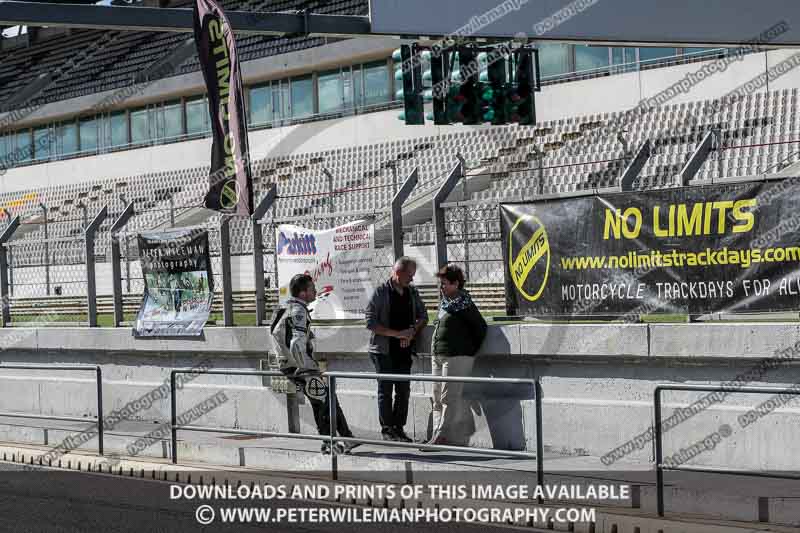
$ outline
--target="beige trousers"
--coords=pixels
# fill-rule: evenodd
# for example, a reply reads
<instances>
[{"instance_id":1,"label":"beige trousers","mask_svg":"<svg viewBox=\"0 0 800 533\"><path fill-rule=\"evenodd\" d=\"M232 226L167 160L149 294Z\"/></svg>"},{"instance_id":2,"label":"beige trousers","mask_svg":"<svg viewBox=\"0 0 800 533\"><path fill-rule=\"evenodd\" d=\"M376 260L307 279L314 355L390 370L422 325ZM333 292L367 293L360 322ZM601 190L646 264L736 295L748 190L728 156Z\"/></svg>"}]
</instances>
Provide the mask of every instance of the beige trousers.
<instances>
[{"instance_id":1,"label":"beige trousers","mask_svg":"<svg viewBox=\"0 0 800 533\"><path fill-rule=\"evenodd\" d=\"M464 382L433 382L433 421L434 425L433 438L441 437L454 445L467 445L470 437L475 431L474 419L468 402L463 399ZM433 355L432 360L432 376L455 376L470 377L475 357L465 356L440 357Z\"/></svg>"}]
</instances>

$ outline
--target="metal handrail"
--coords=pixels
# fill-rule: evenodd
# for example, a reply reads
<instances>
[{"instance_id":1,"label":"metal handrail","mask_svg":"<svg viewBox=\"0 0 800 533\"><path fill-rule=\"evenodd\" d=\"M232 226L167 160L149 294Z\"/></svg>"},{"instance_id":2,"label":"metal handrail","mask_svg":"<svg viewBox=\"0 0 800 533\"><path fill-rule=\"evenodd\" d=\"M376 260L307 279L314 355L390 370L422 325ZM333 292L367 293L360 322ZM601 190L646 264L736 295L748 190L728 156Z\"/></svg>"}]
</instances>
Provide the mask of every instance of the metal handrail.
<instances>
[{"instance_id":1,"label":"metal handrail","mask_svg":"<svg viewBox=\"0 0 800 533\"><path fill-rule=\"evenodd\" d=\"M498 378L446 376L341 372L324 372L319 375L328 378L327 392L331 427L328 435L320 435L231 429L177 424L177 398L176 375L181 374L236 375L287 377L284 373L277 371L233 370L217 370L173 369L170 374L171 392L171 425L172 463L177 465L177 431L214 432L255 436L263 436L325 441L329 441L332 451L335 442L354 442L386 446L447 451L464 451L465 447L417 443L387 442L378 440L336 436L336 398L335 391L337 378L359 379L386 379L394 381L415 381L507 384L532 384L535 390L537 449L535 453L478 448L468 448L469 452L485 455L506 457L535 458L537 462L537 482L540 486L544 485L542 422L542 400L541 385L538 379ZM331 452L331 471L332 479L336 480L338 476L336 454Z\"/></svg>"},{"instance_id":2,"label":"metal handrail","mask_svg":"<svg viewBox=\"0 0 800 533\"><path fill-rule=\"evenodd\" d=\"M541 386L538 379L498 378L472 377L395 374L340 372L327 372L322 375L328 378L328 390L330 423L329 440L332 450L335 442L356 442L387 446L398 446L410 448L447 451L463 451L465 447L455 446L409 443L401 443L393 441L389 444L383 441L336 436L336 378L359 379L382 379L396 381L410 381L510 384L531 384L535 387L536 425L537 449L535 454L525 452L509 451L481 448L468 448L471 453L494 456L510 456L524 458L535 458L537 462L537 485L544 486L542 423L542 399ZM331 454L331 468L333 480L337 479L337 462L335 454Z\"/></svg>"},{"instance_id":3,"label":"metal handrail","mask_svg":"<svg viewBox=\"0 0 800 533\"><path fill-rule=\"evenodd\" d=\"M192 425L178 426L177 421L177 398L176 375L181 374L238 375L244 375L278 377L287 377L281 371L220 370L204 370L190 369L173 369L170 374L171 416L171 429L172 463L176 465L178 461L177 448L177 430L201 432L216 432L230 434L300 439L324 441L328 440L328 436L306 434L243 430L232 430L227 428L211 427L204 427Z\"/></svg>"},{"instance_id":4,"label":"metal handrail","mask_svg":"<svg viewBox=\"0 0 800 533\"><path fill-rule=\"evenodd\" d=\"M57 366L23 365L12 364L10 365L0 365L0 370L8 369L17 370L30 370L83 371L95 370L96 376L97 400L97 408L98 454L102 456L104 454L103 447L103 416L102 393L102 371L100 365L71 365ZM15 418L29 418L77 422L86 422L85 418L43 415L29 415L21 413L14 413L0 412L0 416Z\"/></svg>"},{"instance_id":5,"label":"metal handrail","mask_svg":"<svg viewBox=\"0 0 800 533\"><path fill-rule=\"evenodd\" d=\"M654 395L654 404L655 426L654 433L656 461L657 491L657 512L660 517L664 517L664 485L663 474L664 470L685 471L702 473L727 474L769 478L800 480L800 476L796 475L782 474L777 473L773 474L743 470L721 468L684 466L680 465L672 466L663 464L661 400L661 392L666 390L681 391L710 392L722 392L752 394L786 394L800 396L800 390L787 388L743 387L688 385L660 385L655 388Z\"/></svg>"}]
</instances>

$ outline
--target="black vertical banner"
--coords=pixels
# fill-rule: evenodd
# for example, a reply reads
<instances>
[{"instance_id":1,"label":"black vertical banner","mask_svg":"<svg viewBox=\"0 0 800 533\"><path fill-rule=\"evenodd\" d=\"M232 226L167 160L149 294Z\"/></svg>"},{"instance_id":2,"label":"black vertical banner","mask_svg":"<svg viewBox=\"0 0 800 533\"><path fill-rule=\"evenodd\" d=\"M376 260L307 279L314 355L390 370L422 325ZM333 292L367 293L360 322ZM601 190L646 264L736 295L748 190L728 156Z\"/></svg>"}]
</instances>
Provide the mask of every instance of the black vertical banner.
<instances>
[{"instance_id":1,"label":"black vertical banner","mask_svg":"<svg viewBox=\"0 0 800 533\"><path fill-rule=\"evenodd\" d=\"M209 190L205 198L205 207L232 215L249 216L253 213L253 198L252 181L241 75L232 29L221 7L213 0L196 0L194 7L194 31L199 60L206 84L209 102L213 141L212 148Z\"/></svg>"}]
</instances>

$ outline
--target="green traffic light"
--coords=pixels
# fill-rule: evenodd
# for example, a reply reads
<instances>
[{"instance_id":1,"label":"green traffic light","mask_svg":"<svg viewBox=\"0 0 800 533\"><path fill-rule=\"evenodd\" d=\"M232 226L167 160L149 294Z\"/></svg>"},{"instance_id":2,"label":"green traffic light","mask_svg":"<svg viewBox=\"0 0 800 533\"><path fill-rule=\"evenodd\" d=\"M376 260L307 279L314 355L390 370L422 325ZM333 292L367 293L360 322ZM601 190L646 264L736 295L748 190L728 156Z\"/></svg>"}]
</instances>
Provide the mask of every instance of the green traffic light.
<instances>
[{"instance_id":1,"label":"green traffic light","mask_svg":"<svg viewBox=\"0 0 800 533\"><path fill-rule=\"evenodd\" d=\"M494 99L494 92L492 88L487 88L482 94L482 99L486 101L490 101Z\"/></svg>"},{"instance_id":2,"label":"green traffic light","mask_svg":"<svg viewBox=\"0 0 800 533\"><path fill-rule=\"evenodd\" d=\"M398 62L402 61L402 53L401 49L395 49L392 54L392 58L394 62Z\"/></svg>"},{"instance_id":3,"label":"green traffic light","mask_svg":"<svg viewBox=\"0 0 800 533\"><path fill-rule=\"evenodd\" d=\"M492 109L488 109L483 115L483 116L484 121L490 122L494 120L495 116L495 111Z\"/></svg>"}]
</instances>

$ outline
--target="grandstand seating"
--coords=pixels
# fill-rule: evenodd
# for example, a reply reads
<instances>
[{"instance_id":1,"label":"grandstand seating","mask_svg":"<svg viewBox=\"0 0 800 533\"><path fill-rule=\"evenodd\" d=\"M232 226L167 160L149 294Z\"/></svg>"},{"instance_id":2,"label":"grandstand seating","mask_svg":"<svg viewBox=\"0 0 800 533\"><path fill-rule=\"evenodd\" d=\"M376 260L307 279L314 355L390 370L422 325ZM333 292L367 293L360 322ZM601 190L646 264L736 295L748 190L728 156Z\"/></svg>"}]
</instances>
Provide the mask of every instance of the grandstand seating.
<instances>
[{"instance_id":1,"label":"grandstand seating","mask_svg":"<svg viewBox=\"0 0 800 533\"><path fill-rule=\"evenodd\" d=\"M279 199L273 216L278 220L293 220L320 228L331 224L328 182L322 169L327 168L333 176L334 224L349 220L348 212L385 212L395 191L391 166L397 164L399 181L417 166L420 170L420 182L410 201L436 187L456 162L456 153L465 158L468 168L482 168L491 175L490 187L472 192L472 199L485 200L485 207L503 199L519 199L536 195L540 173L544 195L616 186L627 157L646 139L651 139L654 153L642 172L637 187L651 189L677 186L679 170L708 130L719 127L724 142L695 177L702 179L754 175L776 167L798 149L797 135L800 130L797 89L788 89L751 95L730 105L713 106L719 102L703 101L669 105L626 119L623 113L596 114L540 123L533 127L514 126L466 129L453 133L270 158L253 163L255 198L259 199L273 182L278 186ZM129 232L145 229L169 219L170 204L179 209L201 205L209 167L203 166L110 180L57 186L35 191L38 199L11 209L12 214L39 215L38 201L49 207L49 238L80 236L85 205L90 220L103 205L109 205L110 215L99 234L98 255L105 249L108 228L124 206L122 198L135 204L137 215L128 225ZM233 254L246 254L252 250L249 221L239 219L232 222ZM432 242L433 226L428 222L409 231L411 244ZM625 123L628 153L613 133L616 123ZM0 194L0 205L6 205L27 193ZM484 232L490 222L473 220L471 228ZM42 239L41 229L20 237L33 241ZM570 144L579 149L571 156ZM489 232L497 236L496 223Z\"/></svg>"}]
</instances>

